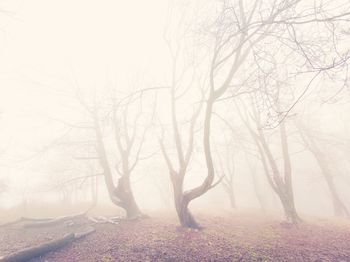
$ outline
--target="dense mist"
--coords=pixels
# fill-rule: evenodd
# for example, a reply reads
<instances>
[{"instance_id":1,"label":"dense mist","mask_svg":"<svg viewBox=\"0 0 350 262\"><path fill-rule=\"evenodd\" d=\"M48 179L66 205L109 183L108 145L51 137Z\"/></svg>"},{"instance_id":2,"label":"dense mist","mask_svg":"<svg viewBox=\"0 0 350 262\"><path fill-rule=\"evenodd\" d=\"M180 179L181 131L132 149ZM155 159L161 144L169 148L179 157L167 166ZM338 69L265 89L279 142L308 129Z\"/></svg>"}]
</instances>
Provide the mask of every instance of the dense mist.
<instances>
[{"instance_id":1,"label":"dense mist","mask_svg":"<svg viewBox=\"0 0 350 262\"><path fill-rule=\"evenodd\" d=\"M86 261L350 261L345 239L350 236L350 161L349 157L350 137L349 51L350 43L350 3L346 0L314 1L287 0L147 1L71 1L0 1L0 223L0 240L11 244L21 239L18 245L0 246L0 261ZM37 259L38 250L52 251L42 245L45 234L55 243L47 245L57 247L70 242L81 243L81 251L66 249ZM91 245L109 233L113 243L125 251L105 251L103 242L86 256L80 256ZM34 252L29 243L36 233L40 240ZM253 251L228 239L234 239L253 247ZM279 249L259 244L280 243ZM73 234L57 238L66 229ZM178 245L174 238L182 243L177 252L172 249ZM300 245L302 239L313 246ZM325 240L315 244L311 238ZM327 230L333 230L334 235L327 236ZM214 240L218 233L222 240Z\"/></svg>"}]
</instances>

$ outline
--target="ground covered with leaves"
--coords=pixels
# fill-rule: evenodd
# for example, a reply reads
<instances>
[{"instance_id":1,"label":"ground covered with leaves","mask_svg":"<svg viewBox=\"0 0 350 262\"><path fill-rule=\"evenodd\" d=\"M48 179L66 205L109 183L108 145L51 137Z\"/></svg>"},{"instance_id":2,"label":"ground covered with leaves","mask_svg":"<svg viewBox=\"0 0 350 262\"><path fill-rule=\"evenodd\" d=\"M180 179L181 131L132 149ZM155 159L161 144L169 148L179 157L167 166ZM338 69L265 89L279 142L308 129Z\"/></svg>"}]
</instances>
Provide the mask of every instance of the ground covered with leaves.
<instances>
[{"instance_id":1,"label":"ground covered with leaves","mask_svg":"<svg viewBox=\"0 0 350 262\"><path fill-rule=\"evenodd\" d=\"M350 222L344 221L315 220L305 221L296 227L282 222L277 218L249 213L232 213L218 216L196 215L204 228L200 231L180 228L175 216L167 214L152 214L150 218L133 221L121 221L117 224L105 223L95 224L85 218L78 218L73 221L75 223L57 225L46 228L24 228L17 224L0 227L0 255L5 255L22 248L60 237L65 234L89 225L95 226L96 232L71 243L56 251L50 252L43 256L31 261L188 261L327 261L350 261Z\"/></svg>"}]
</instances>

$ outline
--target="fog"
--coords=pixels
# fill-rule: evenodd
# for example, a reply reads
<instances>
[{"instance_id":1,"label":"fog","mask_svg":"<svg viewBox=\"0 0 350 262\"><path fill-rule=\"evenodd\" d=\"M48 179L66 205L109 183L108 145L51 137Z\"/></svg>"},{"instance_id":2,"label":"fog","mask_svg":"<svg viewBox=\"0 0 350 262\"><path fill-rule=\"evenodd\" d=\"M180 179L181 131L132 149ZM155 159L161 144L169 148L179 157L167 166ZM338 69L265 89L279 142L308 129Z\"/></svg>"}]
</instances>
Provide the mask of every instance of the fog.
<instances>
[{"instance_id":1,"label":"fog","mask_svg":"<svg viewBox=\"0 0 350 262\"><path fill-rule=\"evenodd\" d=\"M0 1L0 26L0 221L8 221L21 216L41 217L50 215L42 207L59 216L67 215L86 210L98 215L115 214L131 219L145 216L161 217L164 211L178 218L178 224L184 227L201 228L201 214L222 215L227 213L252 212L270 215L294 224L310 219L350 218L350 161L349 157L350 106L348 65L350 40L349 5L347 0L317 1L132 1L67 1L27 1Z\"/></svg>"}]
</instances>

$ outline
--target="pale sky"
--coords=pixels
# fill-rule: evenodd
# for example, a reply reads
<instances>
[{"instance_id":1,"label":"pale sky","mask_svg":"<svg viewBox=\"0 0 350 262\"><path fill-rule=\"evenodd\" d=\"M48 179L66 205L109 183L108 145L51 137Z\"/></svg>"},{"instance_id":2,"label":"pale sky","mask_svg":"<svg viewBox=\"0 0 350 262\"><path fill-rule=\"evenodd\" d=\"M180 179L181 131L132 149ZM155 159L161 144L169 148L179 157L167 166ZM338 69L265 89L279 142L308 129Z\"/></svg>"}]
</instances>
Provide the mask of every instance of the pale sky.
<instances>
[{"instance_id":1,"label":"pale sky","mask_svg":"<svg viewBox=\"0 0 350 262\"><path fill-rule=\"evenodd\" d=\"M62 89L69 88L73 85L72 76L75 75L81 89L88 89L94 86L98 88L110 83L118 85L118 89L123 90L129 88L134 78L145 78L149 81L163 79L168 69L163 65L169 62L169 54L163 38L168 8L168 1L161 0L139 1L117 1L109 0L99 1L69 0L55 1L39 0L25 1L4 1L4 10L10 10L11 14L2 16L1 24L2 28L0 46L0 110L4 112L2 118L5 128L1 131L8 134L12 137L18 133L26 141L26 134L30 136L41 127L32 119L33 113L44 112L49 114L56 109L52 104L56 96L60 95Z\"/></svg>"},{"instance_id":2,"label":"pale sky","mask_svg":"<svg viewBox=\"0 0 350 262\"><path fill-rule=\"evenodd\" d=\"M87 1L79 0L71 1L67 0L59 1L35 0L33 1L23 1L12 7L14 13L12 18L8 17L4 23L0 54L0 80L1 88L6 90L7 95L16 96L15 100L21 100L21 93L26 92L27 88L43 85L48 87L63 78L71 76L73 69L82 85L112 81L117 81L123 84L136 75L162 73L162 66L167 60L168 53L162 36L165 25L167 10L167 1L158 0L144 1ZM5 99L5 103L13 100Z\"/></svg>"}]
</instances>

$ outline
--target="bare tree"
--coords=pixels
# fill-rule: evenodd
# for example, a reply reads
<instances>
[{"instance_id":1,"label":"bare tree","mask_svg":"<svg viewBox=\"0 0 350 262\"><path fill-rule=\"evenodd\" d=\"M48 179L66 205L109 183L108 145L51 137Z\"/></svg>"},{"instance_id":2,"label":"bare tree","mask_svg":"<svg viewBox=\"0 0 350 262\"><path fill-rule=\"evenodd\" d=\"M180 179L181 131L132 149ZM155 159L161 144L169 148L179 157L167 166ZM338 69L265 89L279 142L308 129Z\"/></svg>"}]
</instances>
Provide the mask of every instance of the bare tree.
<instances>
[{"instance_id":1,"label":"bare tree","mask_svg":"<svg viewBox=\"0 0 350 262\"><path fill-rule=\"evenodd\" d=\"M130 181L130 176L141 158L140 153L144 142L147 129L145 123L141 123L142 105L137 103L139 99L135 97L134 93L126 98L124 96L118 100L115 94L108 96L108 92L102 95L95 92L89 102L76 84L74 100L79 102L79 108L83 110L78 115L82 121L75 123L71 123L58 119L52 119L68 127L68 133L53 144L65 147L71 152L73 160L85 162L86 175L71 179L84 181L89 178L91 182L91 190L93 197L93 202L96 202L97 196L97 176L102 175L111 201L116 205L124 209L128 219L136 219L144 216L140 210L135 200ZM133 106L139 109L135 114L130 114L129 108ZM94 178L96 181L92 182Z\"/></svg>"},{"instance_id":2,"label":"bare tree","mask_svg":"<svg viewBox=\"0 0 350 262\"><path fill-rule=\"evenodd\" d=\"M321 4L316 8L307 9L306 15L299 11L301 1L276 1L269 3L257 0L249 4L242 1L222 1L222 9L216 17L213 26L209 28L209 38L214 41L212 51L212 58L210 64L209 92L206 103L204 126L204 150L208 172L207 177L201 186L191 192L194 197L198 196L210 188L214 177L214 167L210 142L210 135L212 114L215 103L221 100L237 96L242 94L256 92L256 89L245 88L249 77L243 80L241 84L235 85L231 83L242 76L243 65L254 59L250 54L258 54L261 60L268 60L270 52L265 50L266 41L276 41L281 43L280 49L285 47L291 53L296 55L295 61L298 61L299 71L308 70L317 76L321 72L333 68L344 65L348 59L347 52L341 53L335 51L336 59L332 56L332 62L327 65L327 57L321 45L326 43L319 33L315 38L301 41L297 32L305 27L314 25L325 26L329 24L344 23L349 20L350 13L336 9L340 13L329 16L325 6ZM269 164L275 180L270 180L271 184L279 196L284 207L287 218L293 222L298 222L300 219L295 209L292 186L291 165L285 123L279 124L281 147L284 163L283 176L278 169L268 145L257 114L254 119L258 125L258 134L253 133L263 155L266 160L265 164ZM228 97L222 97L230 89L233 93ZM318 54L323 57L316 57L313 48L318 50ZM329 32L334 35L335 31L331 29ZM285 117L290 110L286 110ZM294 105L301 99L295 101ZM290 48L290 43L294 44Z\"/></svg>"},{"instance_id":3,"label":"bare tree","mask_svg":"<svg viewBox=\"0 0 350 262\"><path fill-rule=\"evenodd\" d=\"M114 138L116 143L120 158L121 165L116 164L113 168L109 162L108 155L103 135L99 109L95 101L92 108L87 106L84 101L80 100L82 104L90 114L93 121L96 143L96 149L97 157L104 174L105 182L110 198L114 204L126 210L127 218L134 219L143 216L135 200L130 183L130 176L139 161L140 153L146 132L146 128L138 144L135 143L138 128L137 124L138 116L136 116L130 129L127 121L128 115L128 110L129 102L125 107L121 116L118 116L118 108L115 99L113 99L112 117L111 121L114 128ZM116 186L113 180L114 168L120 176ZM131 157L135 157L132 161Z\"/></svg>"},{"instance_id":4,"label":"bare tree","mask_svg":"<svg viewBox=\"0 0 350 262\"><path fill-rule=\"evenodd\" d=\"M170 93L171 121L173 140L175 144L176 153L177 155L178 167L176 167L167 151L164 140L164 128L163 131L162 136L159 140L162 153L168 168L173 188L174 196L175 206L181 225L185 227L196 228L201 228L188 209L189 202L195 198L191 190L184 192L184 179L193 153L195 129L198 118L202 107L202 103L196 106L193 113L189 121L187 147L185 151L183 148L183 136L180 130L179 123L177 119L176 106L176 101L177 99L175 91L175 83L171 86Z\"/></svg>"},{"instance_id":5,"label":"bare tree","mask_svg":"<svg viewBox=\"0 0 350 262\"><path fill-rule=\"evenodd\" d=\"M250 118L247 113L243 113L238 109L241 118L248 130L253 140L255 141L268 183L279 198L284 210L287 221L294 223L300 222L301 220L296 210L295 205L293 188L292 177L292 168L289 149L288 138L285 121L282 121L279 126L280 145L283 163L283 170L279 169L276 159L268 141L267 140L264 128L262 123L260 114L254 106L252 110L253 114ZM252 127L250 120L254 122L255 127Z\"/></svg>"},{"instance_id":6,"label":"bare tree","mask_svg":"<svg viewBox=\"0 0 350 262\"><path fill-rule=\"evenodd\" d=\"M159 139L162 154L164 158L168 168L173 189L175 206L180 223L183 227L196 228L201 228L189 210L189 205L192 200L202 195L207 191L218 183L212 184L211 181L205 189L199 187L184 191L184 182L193 154L195 143L195 134L198 130L198 122L203 105L203 99L205 91L205 77L198 76L201 60L197 52L191 45L190 49L186 44L193 39L186 39L192 29L191 24L187 24L184 18L185 14L182 15L174 33L170 31L170 20L164 35L164 37L169 49L171 60L171 75L170 84L168 87L170 97L169 101L170 117L171 122L170 127L171 138L166 141L166 134L165 125L161 123L162 134ZM192 113L187 115L184 121L179 119L179 113L181 98ZM172 157L167 147L167 142L174 144L176 155L175 161ZM196 97L199 92L199 99L193 102L193 97ZM187 98L189 93L192 99ZM192 42L193 45L198 45Z\"/></svg>"},{"instance_id":7,"label":"bare tree","mask_svg":"<svg viewBox=\"0 0 350 262\"><path fill-rule=\"evenodd\" d=\"M347 207L343 202L339 195L334 179L334 175L331 167L329 163L330 161L328 157L320 147L319 144L320 142L316 140L309 129L300 121L294 121L297 127L301 138L308 151L312 154L316 161L319 167L326 182L331 195L334 212L336 216L350 217L349 211Z\"/></svg>"}]
</instances>

